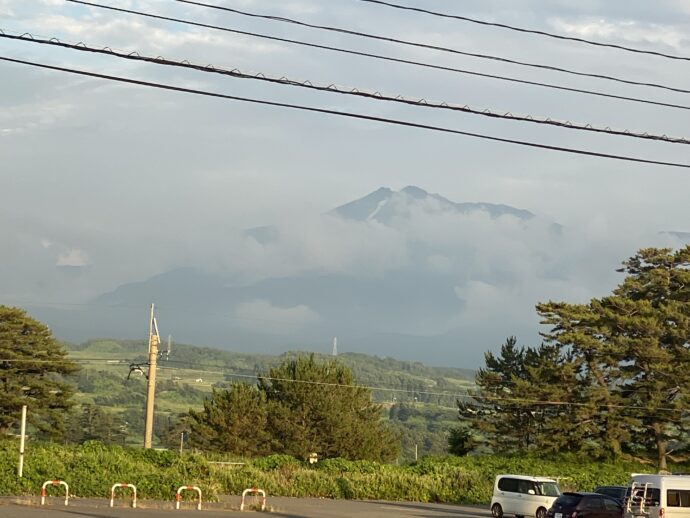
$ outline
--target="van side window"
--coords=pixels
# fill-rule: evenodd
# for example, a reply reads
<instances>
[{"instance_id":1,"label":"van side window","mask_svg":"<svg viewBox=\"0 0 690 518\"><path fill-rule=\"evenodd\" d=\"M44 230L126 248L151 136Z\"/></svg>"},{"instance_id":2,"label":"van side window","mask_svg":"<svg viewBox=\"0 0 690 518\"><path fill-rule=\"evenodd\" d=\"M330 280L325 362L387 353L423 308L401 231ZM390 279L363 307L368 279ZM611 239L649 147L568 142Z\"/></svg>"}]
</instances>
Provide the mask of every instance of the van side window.
<instances>
[{"instance_id":1,"label":"van side window","mask_svg":"<svg viewBox=\"0 0 690 518\"><path fill-rule=\"evenodd\" d=\"M530 494L536 494L536 489L533 482L526 480L518 480L518 492L522 494L529 494L531 490L533 492Z\"/></svg>"},{"instance_id":2,"label":"van side window","mask_svg":"<svg viewBox=\"0 0 690 518\"><path fill-rule=\"evenodd\" d=\"M505 477L498 480L498 489L502 491L511 492L518 492L518 481L519 480L507 477Z\"/></svg>"},{"instance_id":3,"label":"van side window","mask_svg":"<svg viewBox=\"0 0 690 518\"><path fill-rule=\"evenodd\" d=\"M672 507L690 507L690 490L682 490L669 489L667 492L667 506Z\"/></svg>"}]
</instances>

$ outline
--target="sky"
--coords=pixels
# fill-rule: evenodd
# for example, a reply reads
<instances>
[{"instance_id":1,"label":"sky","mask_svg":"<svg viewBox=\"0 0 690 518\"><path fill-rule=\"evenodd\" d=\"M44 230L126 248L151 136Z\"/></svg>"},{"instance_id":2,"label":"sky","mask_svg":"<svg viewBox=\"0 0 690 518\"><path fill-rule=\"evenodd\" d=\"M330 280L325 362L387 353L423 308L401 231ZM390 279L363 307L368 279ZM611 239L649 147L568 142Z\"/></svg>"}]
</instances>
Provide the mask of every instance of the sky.
<instances>
[{"instance_id":1,"label":"sky","mask_svg":"<svg viewBox=\"0 0 690 518\"><path fill-rule=\"evenodd\" d=\"M613 269L643 246L681 246L660 231L690 231L690 170L567 154L418 129L140 87L0 61L0 303L41 308L87 305L100 295L179 267L192 267L248 282L310 271L341 272L364 277L410 266L410 242L430 244L445 251L425 258L437 268L468 269L468 264L453 259L465 245L476 252L471 266L477 274L455 288L467 306L444 322L419 322L425 336L474 325L472 361L479 364L482 350L497 347L508 328L533 329L526 341L538 340L534 303L551 298L581 302L605 294L620 281ZM688 138L688 111L584 95L336 53L55 0L0 0L0 30L113 49L270 76L509 113ZM690 147L403 105L119 59L28 42L0 39L0 56L245 97L409 121L499 137L670 162L690 163ZM690 67L683 61L552 39L386 7L356 0L207 0L214 5L483 54L682 88L690 86ZM690 56L690 2L682 0L637 1L437 0L399 0L404 5L686 57ZM103 4L230 28L438 65L690 106L689 94L565 74L319 30L167 0L102 0ZM512 221L429 219L424 211L394 229L324 220L321 214L384 186L397 190L412 184L457 202L485 202L509 205L536 213L539 222L522 233ZM230 309L241 326L255 318L282 321L273 330L287 332L319 322L319 309L301 303L281 307L267 299L255 299ZM244 229L279 224L282 240L268 249L241 237ZM554 243L543 230L553 221L563 226L566 238ZM426 352L410 350L403 356L424 361ZM489 328L497 319L507 324L494 335ZM520 281L496 283L496 272ZM482 266L492 272L492 283L482 279ZM557 283L545 270L559 270Z\"/></svg>"}]
</instances>

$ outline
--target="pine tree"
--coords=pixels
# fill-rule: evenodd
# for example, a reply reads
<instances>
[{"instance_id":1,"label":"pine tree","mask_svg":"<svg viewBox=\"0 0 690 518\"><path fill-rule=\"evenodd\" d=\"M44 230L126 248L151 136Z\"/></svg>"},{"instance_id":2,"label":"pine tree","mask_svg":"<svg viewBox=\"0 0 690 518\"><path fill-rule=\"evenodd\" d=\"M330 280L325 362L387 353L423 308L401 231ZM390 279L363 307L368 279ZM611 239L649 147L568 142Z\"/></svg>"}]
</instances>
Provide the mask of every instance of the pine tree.
<instances>
[{"instance_id":1,"label":"pine tree","mask_svg":"<svg viewBox=\"0 0 690 518\"><path fill-rule=\"evenodd\" d=\"M68 359L66 349L57 342L47 326L32 318L22 309L4 306L0 306L0 434L6 434L16 428L20 419L22 405L28 405L28 420L43 436L62 437L65 431L65 413L73 404L71 400L74 390L71 384L64 381L64 376L76 372L78 368L75 363Z\"/></svg>"},{"instance_id":2,"label":"pine tree","mask_svg":"<svg viewBox=\"0 0 690 518\"><path fill-rule=\"evenodd\" d=\"M270 370L267 376L259 379L259 387L266 395L269 407L269 428L275 440L279 442L281 451L304 459L314 451L324 458L337 457L383 461L391 460L397 456L399 448L399 440L382 421L382 407L372 402L369 390L355 385L351 371L334 360L320 363L311 355L286 361L281 365Z\"/></svg>"},{"instance_id":3,"label":"pine tree","mask_svg":"<svg viewBox=\"0 0 690 518\"><path fill-rule=\"evenodd\" d=\"M206 450L232 453L237 455L256 456L271 453L270 435L267 429L267 407L265 394L254 386L241 382L233 382L228 389L214 390L211 398L205 400L203 411L190 411L187 423L190 429L190 444Z\"/></svg>"}]
</instances>

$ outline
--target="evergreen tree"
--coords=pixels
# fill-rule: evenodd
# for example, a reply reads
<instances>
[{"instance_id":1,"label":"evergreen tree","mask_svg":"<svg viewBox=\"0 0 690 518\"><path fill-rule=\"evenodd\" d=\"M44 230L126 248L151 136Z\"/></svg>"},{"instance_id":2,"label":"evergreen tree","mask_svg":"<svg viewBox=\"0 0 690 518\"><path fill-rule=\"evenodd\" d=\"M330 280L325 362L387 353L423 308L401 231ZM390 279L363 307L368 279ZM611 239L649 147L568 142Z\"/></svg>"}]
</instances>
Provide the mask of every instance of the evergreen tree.
<instances>
[{"instance_id":1,"label":"evergreen tree","mask_svg":"<svg viewBox=\"0 0 690 518\"><path fill-rule=\"evenodd\" d=\"M526 449L537 445L538 436L543 433L543 424L547 417L544 406L537 402L551 399L551 386L541 379L546 366L553 368L556 360L551 349L544 347L537 349L518 347L516 337L509 337L501 347L500 354L496 356L490 352L485 353L486 367L479 370L476 376L477 390L466 399L458 402L461 420L468 421L475 430L487 441L487 445L494 451L508 452ZM547 353L552 355L545 359Z\"/></svg>"},{"instance_id":2,"label":"evergreen tree","mask_svg":"<svg viewBox=\"0 0 690 518\"><path fill-rule=\"evenodd\" d=\"M611 329L605 317L605 305L600 301L594 300L588 305L550 302L537 305L537 310L542 318L542 323L551 325L552 329L544 335L546 342L571 359L569 383L563 383L559 399L567 408L568 419L561 419L553 426L554 432L553 438L570 433L574 440L570 442L573 449L591 450L599 454L609 453L615 456L622 453L622 444L630 440L630 430L638 421L622 410L625 400L619 389L624 380L620 365L623 350L612 341Z\"/></svg>"},{"instance_id":3,"label":"evergreen tree","mask_svg":"<svg viewBox=\"0 0 690 518\"><path fill-rule=\"evenodd\" d=\"M259 389L266 394L269 412L268 425L282 452L304 458L314 451L324 458L335 457L388 461L396 457L399 449L398 440L381 420L382 408L372 402L369 390L355 385L351 371L334 360L320 363L311 355L290 360L269 371L268 376L259 379Z\"/></svg>"},{"instance_id":4,"label":"evergreen tree","mask_svg":"<svg viewBox=\"0 0 690 518\"><path fill-rule=\"evenodd\" d=\"M626 448L631 451L655 449L659 469L666 469L669 443L678 440L686 430L686 424L682 418L690 395L690 245L675 252L669 249L644 249L625 262L619 271L629 274L610 296L592 300L587 306L551 302L536 306L544 322L554 327L545 335L549 342L568 351L577 367L578 383L570 401L578 405L578 422L587 431L586 438L616 456Z\"/></svg>"},{"instance_id":5,"label":"evergreen tree","mask_svg":"<svg viewBox=\"0 0 690 518\"><path fill-rule=\"evenodd\" d=\"M305 459L314 451L321 458L337 457L385 461L394 459L399 451L398 439L382 421L382 408L372 402L369 390L355 385L350 370L334 361L319 363L311 356L288 359L259 379L256 386L233 382L227 390L214 390L213 396L205 401L203 412L189 412L190 439L193 444L204 449L229 452L248 456L282 453Z\"/></svg>"},{"instance_id":6,"label":"evergreen tree","mask_svg":"<svg viewBox=\"0 0 690 518\"><path fill-rule=\"evenodd\" d=\"M20 419L22 405L28 405L28 420L42 436L63 437L65 430L65 413L73 404L71 400L74 390L71 384L64 381L64 376L76 372L78 368L75 363L68 359L64 347L56 341L48 327L27 315L25 310L0 305L0 434L6 434L17 427Z\"/></svg>"},{"instance_id":7,"label":"evergreen tree","mask_svg":"<svg viewBox=\"0 0 690 518\"><path fill-rule=\"evenodd\" d=\"M621 389L626 397L631 411L636 411L644 433L644 442L655 446L659 470L666 470L670 442L679 439L688 424L681 419L690 401L690 245L674 252L669 249L644 249L623 263L622 271L628 274L624 281L605 302L615 343L624 350L621 367L627 383Z\"/></svg>"},{"instance_id":8,"label":"evergreen tree","mask_svg":"<svg viewBox=\"0 0 690 518\"><path fill-rule=\"evenodd\" d=\"M220 390L214 389L211 399L205 399L203 411L190 411L188 423L190 430L190 443L205 450L234 453L238 455L255 456L271 453L270 434L267 428L267 406L264 392L251 385L241 382L232 382L228 389Z\"/></svg>"}]
</instances>

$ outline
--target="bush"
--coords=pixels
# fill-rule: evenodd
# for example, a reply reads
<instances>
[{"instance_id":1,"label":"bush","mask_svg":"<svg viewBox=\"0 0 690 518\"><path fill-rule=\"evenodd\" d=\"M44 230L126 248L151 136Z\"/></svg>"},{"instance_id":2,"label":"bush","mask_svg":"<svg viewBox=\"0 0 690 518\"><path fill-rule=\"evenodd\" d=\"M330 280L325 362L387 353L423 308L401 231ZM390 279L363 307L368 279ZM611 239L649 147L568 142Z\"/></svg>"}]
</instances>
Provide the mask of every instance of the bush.
<instances>
[{"instance_id":1,"label":"bush","mask_svg":"<svg viewBox=\"0 0 690 518\"><path fill-rule=\"evenodd\" d=\"M215 500L221 494L239 495L245 488L260 487L273 496L311 497L481 504L490 502L495 475L505 473L559 477L564 489L591 490L597 485L618 485L627 483L631 472L652 472L651 466L622 460L605 463L572 454L559 455L548 458L532 455L450 457L425 457L412 464L399 466L368 461L351 461L337 458L320 461L313 466L288 455L274 455L250 461L240 468L229 469L211 468L206 457L194 454L180 456L173 452L125 448L90 441L80 446L63 446L46 443L30 442L27 447L23 479L16 478L18 440L0 440L0 495L38 495L45 480L64 479L70 486L70 493L76 496L108 498L111 485L120 481L136 484L141 499L172 500L179 485L197 485L202 489L205 499ZM670 468L674 471L689 471L688 466L677 465Z\"/></svg>"}]
</instances>

